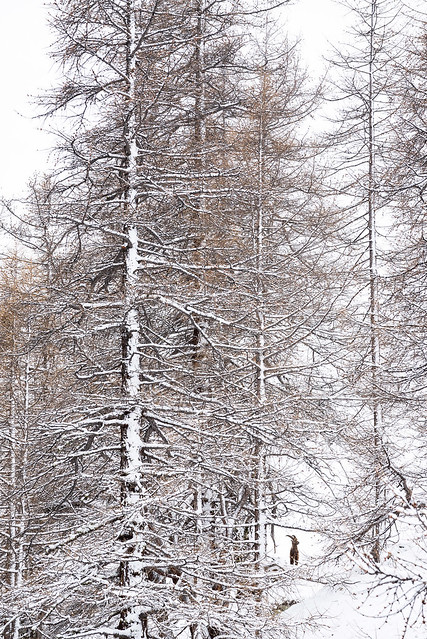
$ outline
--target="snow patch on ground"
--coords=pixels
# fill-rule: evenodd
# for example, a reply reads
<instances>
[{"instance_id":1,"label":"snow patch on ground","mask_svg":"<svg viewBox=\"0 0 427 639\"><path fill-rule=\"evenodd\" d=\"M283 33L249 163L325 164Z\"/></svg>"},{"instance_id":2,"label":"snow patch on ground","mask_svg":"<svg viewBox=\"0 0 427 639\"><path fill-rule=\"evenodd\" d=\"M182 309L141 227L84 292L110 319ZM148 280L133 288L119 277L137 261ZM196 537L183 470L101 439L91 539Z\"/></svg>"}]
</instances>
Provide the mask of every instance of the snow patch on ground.
<instances>
[{"instance_id":1,"label":"snow patch on ground","mask_svg":"<svg viewBox=\"0 0 427 639\"><path fill-rule=\"evenodd\" d=\"M345 585L327 585L314 587L302 584L297 590L295 599L301 602L292 606L282 614L288 619L289 625L297 628L297 639L400 639L404 636L408 639L427 639L427 628L420 617L407 625L404 614L392 612L400 602L395 598L396 592L389 589L374 587L375 583L371 577L355 570L345 578Z\"/></svg>"}]
</instances>

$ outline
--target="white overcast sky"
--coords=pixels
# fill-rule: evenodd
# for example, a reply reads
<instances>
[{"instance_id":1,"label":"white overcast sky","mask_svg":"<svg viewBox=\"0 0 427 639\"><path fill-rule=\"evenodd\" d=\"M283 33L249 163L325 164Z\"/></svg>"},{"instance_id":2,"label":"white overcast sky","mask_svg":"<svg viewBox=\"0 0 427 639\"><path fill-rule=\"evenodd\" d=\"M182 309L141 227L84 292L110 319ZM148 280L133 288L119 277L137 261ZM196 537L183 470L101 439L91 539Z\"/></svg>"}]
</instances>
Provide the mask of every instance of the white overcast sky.
<instances>
[{"instance_id":1,"label":"white overcast sky","mask_svg":"<svg viewBox=\"0 0 427 639\"><path fill-rule=\"evenodd\" d=\"M42 173L47 170L49 157L48 150L52 143L46 133L46 127L43 121L32 119L34 110L30 97L39 94L54 82L54 71L47 53L52 36L47 25L47 9L44 0L3 0L0 27L0 67L1 77L0 116L0 138L1 142L0 165L0 197L19 197L24 193L27 183L36 172ZM319 68L319 62L327 47L327 40L337 42L343 39L343 9L332 0L293 0L293 6L284 8L288 23L295 35L300 34L303 40L303 52L309 64Z\"/></svg>"},{"instance_id":2,"label":"white overcast sky","mask_svg":"<svg viewBox=\"0 0 427 639\"><path fill-rule=\"evenodd\" d=\"M46 21L46 9L42 0L3 0L1 12L0 31L0 72L1 82L0 111L0 139L1 143L0 164L0 196L10 197L22 193L30 177L37 171L42 172L46 166L47 154L42 152L50 144L41 130L42 123L31 118L34 111L29 96L39 94L41 89L49 87L51 63L46 53L50 36Z\"/></svg>"}]
</instances>

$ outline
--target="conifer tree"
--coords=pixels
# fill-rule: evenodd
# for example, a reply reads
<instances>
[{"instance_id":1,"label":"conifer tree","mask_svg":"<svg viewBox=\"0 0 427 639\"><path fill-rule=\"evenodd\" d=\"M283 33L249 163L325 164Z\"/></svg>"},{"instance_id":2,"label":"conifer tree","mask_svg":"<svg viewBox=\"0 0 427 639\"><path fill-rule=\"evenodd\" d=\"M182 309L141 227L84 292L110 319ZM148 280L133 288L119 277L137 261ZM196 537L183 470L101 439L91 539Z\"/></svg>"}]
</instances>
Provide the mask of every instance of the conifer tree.
<instances>
[{"instance_id":1,"label":"conifer tree","mask_svg":"<svg viewBox=\"0 0 427 639\"><path fill-rule=\"evenodd\" d=\"M393 3L375 0L348 3L358 21L354 31L354 43L337 55L336 65L342 69L344 79L334 98L345 102L336 135L333 152L337 157L334 174L338 202L344 212L343 222L344 254L348 265L346 309L342 314L349 340L346 394L351 395L351 404L344 407L345 418L349 426L347 433L352 446L357 452L362 445L363 454L356 453L350 489L353 495L360 491L356 506L351 497L343 500L354 514L349 533L356 547L378 564L391 530L389 515L395 506L395 492L402 482L395 464L394 437L395 397L390 376L390 335L385 305L386 293L385 281L388 269L385 253L388 249L383 230L387 227L393 200L390 178L391 135L394 109L392 99L396 79L391 56L399 51L397 25L399 11ZM344 319L352 308L350 322ZM358 487L354 493L354 481Z\"/></svg>"},{"instance_id":2,"label":"conifer tree","mask_svg":"<svg viewBox=\"0 0 427 639\"><path fill-rule=\"evenodd\" d=\"M34 190L24 240L37 256L48 280L48 307L55 320L48 341L60 351L70 389L56 415L45 418L42 432L56 435L53 454L60 477L46 534L46 553L37 554L39 583L38 616L25 612L35 631L51 636L109 635L139 639L146 637L286 636L288 630L274 608L293 577L274 554L268 534L276 526L298 527L309 514L307 502L320 499L307 480L320 471L312 446L323 444L326 416L320 370L328 368L327 341L322 331L331 301L328 289L330 270L323 252L333 226L319 200L313 162L314 152L300 125L316 104L289 45L269 42L269 18L261 20L268 28L257 44L252 18L265 13L237 2L115 0L57 1L51 18L58 37L56 55L63 66L64 84L45 101L46 112L58 116L62 127L56 172Z\"/></svg>"},{"instance_id":3,"label":"conifer tree","mask_svg":"<svg viewBox=\"0 0 427 639\"><path fill-rule=\"evenodd\" d=\"M235 297L241 289L235 231L239 229L238 214L223 206L236 181L236 167L225 161L226 127L239 102L231 72L240 62L244 13L222 1L212 3L148 2L141 0L115 0L111 2L56 2L53 22L58 34L57 55L64 65L65 83L48 101L48 112L73 114L74 120L62 134L59 168L49 187L49 237L60 238L50 266L61 277L51 290L63 324L60 333L76 383L63 419L68 439L63 455L76 462L75 491L82 492L89 482L90 508L81 502L48 549L50 575L67 555L66 570L58 573L45 591L43 633L116 635L134 637L180 635L184 630L196 638L224 633L239 636L278 627L265 600L261 603L253 560L253 541L240 532L253 529L253 477L246 472L257 418L246 400L252 390L240 383L240 362L232 354L242 350L241 334L252 329ZM95 495L90 486L96 468L101 482ZM223 234L226 223L232 232Z\"/></svg>"}]
</instances>

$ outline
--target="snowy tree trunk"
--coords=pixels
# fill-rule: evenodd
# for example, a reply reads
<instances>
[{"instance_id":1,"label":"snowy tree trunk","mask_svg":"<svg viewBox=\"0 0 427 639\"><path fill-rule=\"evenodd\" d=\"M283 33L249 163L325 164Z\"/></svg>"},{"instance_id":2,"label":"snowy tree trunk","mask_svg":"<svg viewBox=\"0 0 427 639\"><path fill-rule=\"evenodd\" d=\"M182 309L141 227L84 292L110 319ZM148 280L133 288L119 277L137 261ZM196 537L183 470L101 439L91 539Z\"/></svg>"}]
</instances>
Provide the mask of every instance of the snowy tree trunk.
<instances>
[{"instance_id":1,"label":"snowy tree trunk","mask_svg":"<svg viewBox=\"0 0 427 639\"><path fill-rule=\"evenodd\" d=\"M141 460L140 455L142 444L140 431L142 415L140 400L141 380L139 347L140 339L140 324L137 299L138 261L137 192L137 162L138 150L136 136L137 131L136 108L136 56L135 51L137 42L136 21L137 1L128 0L126 9L128 30L126 68L128 87L125 136L126 161L123 173L125 182L123 197L124 230L127 240L124 247L125 261L123 274L124 318L122 341L122 390L125 406L121 435L122 505L124 509L125 520L121 540L126 547L124 554L128 558L122 561L120 569L120 581L122 586L129 591L129 598L135 597L143 579L143 567L141 553L143 526L143 487L141 475ZM129 636L136 639L145 636L146 626L144 614L139 605L133 605L122 612L120 628L128 630Z\"/></svg>"},{"instance_id":2,"label":"snowy tree trunk","mask_svg":"<svg viewBox=\"0 0 427 639\"><path fill-rule=\"evenodd\" d=\"M256 345L256 394L257 402L261 410L266 400L265 375L265 319L263 274L264 266L264 178L265 164L264 160L266 137L265 123L266 95L266 74L263 72L261 79L261 101L259 107L258 128L258 167L256 205L255 233L256 273L256 287L255 294L257 330ZM264 493L265 469L265 452L263 444L259 440L255 446L256 468L255 509L255 558L258 566L265 556L266 546L265 502ZM267 46L267 38L264 45Z\"/></svg>"},{"instance_id":3,"label":"snowy tree trunk","mask_svg":"<svg viewBox=\"0 0 427 639\"><path fill-rule=\"evenodd\" d=\"M205 195L204 173L206 169L206 136L205 103L206 95L204 65L205 51L205 0L196 0L194 4L194 13L196 21L194 51L194 78L195 82L194 103L194 146L196 181L195 190L199 194L194 201L197 212L196 225L200 234L194 242L196 250L195 259L200 269L200 283L197 287L200 291L203 287L202 262L201 248L203 243L203 233L207 215ZM200 534L209 527L210 505L210 497L207 493L204 483L202 473L198 474L195 499L196 517L196 530ZM197 366L200 355L202 334L199 325L201 319L197 318L197 325L194 325L192 340L193 346L193 372L197 376ZM202 446L202 440L199 436L198 446ZM198 632L197 624L194 632Z\"/></svg>"},{"instance_id":4,"label":"snowy tree trunk","mask_svg":"<svg viewBox=\"0 0 427 639\"><path fill-rule=\"evenodd\" d=\"M380 364L380 350L378 316L379 305L378 290L376 213L376 204L375 200L376 188L375 163L375 110L374 79L375 45L374 41L377 12L376 0L371 3L369 47L369 78L368 101L368 151L369 155L368 166L368 231L369 253L369 291L370 301L369 305L372 397L373 427L373 444L376 467L375 472L375 493L376 505L379 504L381 491L379 474L380 470L380 463L379 458L382 426L381 405L378 395L378 375ZM378 523L373 529L374 543L372 549L372 556L377 563L380 559L379 536L380 532Z\"/></svg>"},{"instance_id":5,"label":"snowy tree trunk","mask_svg":"<svg viewBox=\"0 0 427 639\"><path fill-rule=\"evenodd\" d=\"M8 417L10 446L9 450L10 466L9 486L10 490L9 505L9 559L7 568L9 575L9 585L12 591L20 589L23 584L26 559L26 550L25 533L28 526L27 480L28 447L29 425L31 366L31 354L29 346L31 335L31 327L28 321L26 343L28 348L25 358L25 369L21 376L19 362L19 352L20 348L17 343L20 329L16 324L14 316L11 325L10 348L11 360L9 374L9 413ZM7 633L8 639L19 639L21 632L21 617L18 613L9 623ZM20 405L20 381L23 389L22 405ZM13 308L12 313L20 312Z\"/></svg>"},{"instance_id":6,"label":"snowy tree trunk","mask_svg":"<svg viewBox=\"0 0 427 639\"><path fill-rule=\"evenodd\" d=\"M10 407L9 422L10 444L10 486L11 492L9 512L9 560L8 564L9 584L12 589L18 587L20 566L19 565L19 551L16 545L16 540L19 539L19 518L16 500L18 491L17 466L17 449L19 438L17 425L16 408L16 403L14 393L14 380L15 372L13 366L11 371L10 392ZM9 635L11 639L18 639L20 628L20 619L17 615L10 624Z\"/></svg>"}]
</instances>

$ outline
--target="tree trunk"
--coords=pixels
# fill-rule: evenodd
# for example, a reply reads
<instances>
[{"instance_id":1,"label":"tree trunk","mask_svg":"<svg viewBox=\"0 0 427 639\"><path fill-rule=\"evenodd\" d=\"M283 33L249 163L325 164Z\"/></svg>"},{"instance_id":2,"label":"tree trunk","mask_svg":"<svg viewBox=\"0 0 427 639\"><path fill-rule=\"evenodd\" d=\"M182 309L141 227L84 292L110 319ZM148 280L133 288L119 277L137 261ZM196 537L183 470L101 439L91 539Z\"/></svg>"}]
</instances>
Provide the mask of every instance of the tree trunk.
<instances>
[{"instance_id":1,"label":"tree trunk","mask_svg":"<svg viewBox=\"0 0 427 639\"><path fill-rule=\"evenodd\" d=\"M125 259L123 279L124 322L122 332L122 393L125 406L121 431L121 464L122 480L121 499L124 512L124 520L121 540L124 546L123 553L127 558L120 563L120 585L127 590L129 599L137 598L137 590L143 579L142 540L144 523L143 512L143 484L141 474L141 450L142 446L141 431L142 410L140 401L141 379L139 347L140 339L140 324L138 308L138 257L137 162L138 150L136 137L137 133L136 104L137 98L135 89L136 77L136 55L135 51L137 42L136 23L137 0L127 0L127 38L126 71L128 84L126 100L128 107L125 122L124 138L126 153L123 196L124 235L128 236L124 247ZM146 626L144 614L140 606L133 605L121 612L120 629L128 629L130 637L137 639L146 636Z\"/></svg>"}]
</instances>

